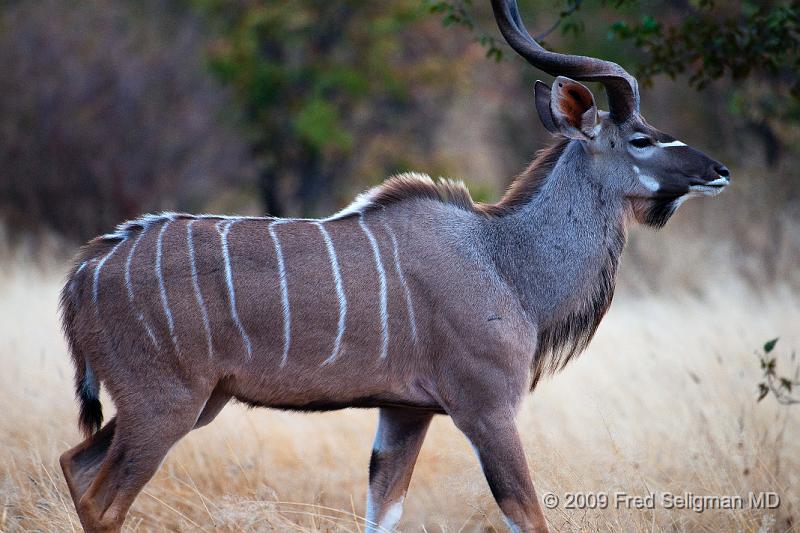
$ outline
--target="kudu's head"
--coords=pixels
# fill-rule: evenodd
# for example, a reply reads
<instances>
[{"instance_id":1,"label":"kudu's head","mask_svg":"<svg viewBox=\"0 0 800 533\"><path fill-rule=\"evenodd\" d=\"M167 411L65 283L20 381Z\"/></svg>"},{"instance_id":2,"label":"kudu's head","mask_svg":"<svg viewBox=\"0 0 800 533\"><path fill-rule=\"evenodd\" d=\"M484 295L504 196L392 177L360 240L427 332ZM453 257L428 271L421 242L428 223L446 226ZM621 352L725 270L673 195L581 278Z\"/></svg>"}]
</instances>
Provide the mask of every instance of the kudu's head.
<instances>
[{"instance_id":1,"label":"kudu's head","mask_svg":"<svg viewBox=\"0 0 800 533\"><path fill-rule=\"evenodd\" d=\"M535 103L542 122L551 133L578 141L593 160L593 167L603 170L603 184L627 198L638 221L656 227L662 226L685 199L692 196L717 194L731 181L727 167L648 124L639 113L639 94L637 81L618 64L589 57L555 53L546 50L531 37L521 20L516 1L492 0L492 6L500 31L512 48L534 66L556 77L552 88L538 80L535 87ZM610 112L599 111L588 88L576 80L599 82L605 86Z\"/></svg>"}]
</instances>

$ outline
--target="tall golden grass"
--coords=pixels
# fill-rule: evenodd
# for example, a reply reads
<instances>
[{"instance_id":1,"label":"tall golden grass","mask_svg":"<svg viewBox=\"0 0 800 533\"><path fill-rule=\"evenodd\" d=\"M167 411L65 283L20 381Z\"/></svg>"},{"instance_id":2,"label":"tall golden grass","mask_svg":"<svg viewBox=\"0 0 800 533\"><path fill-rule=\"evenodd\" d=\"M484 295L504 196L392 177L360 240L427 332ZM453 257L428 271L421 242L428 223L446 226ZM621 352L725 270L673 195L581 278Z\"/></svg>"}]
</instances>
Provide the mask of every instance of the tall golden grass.
<instances>
[{"instance_id":1,"label":"tall golden grass","mask_svg":"<svg viewBox=\"0 0 800 533\"><path fill-rule=\"evenodd\" d=\"M771 398L755 403L759 369L753 351L768 338L781 335L779 348L800 347L800 308L796 292L777 286L759 293L723 270L706 271L694 290L652 295L645 290L622 290L588 351L559 375L543 383L523 405L518 418L538 494L553 492L561 497L561 505L545 512L554 531L787 531L797 529L800 494L800 408L778 407ZM134 505L125 528L129 531L362 531L369 453L376 422L375 411L347 411L312 415L248 409L232 404L210 426L196 431L177 444ZM0 531L81 531L57 461L59 454L79 441L72 390L72 370L58 323L56 306L62 270L5 262L0 282ZM446 417L437 417L425 442L408 494L400 530L435 532L504 531L503 520L492 499L471 448ZM565 509L564 492L649 494L666 492L702 495L742 495L761 490L778 492L782 504L776 509L709 510L625 509ZM108 398L103 399L107 415L114 410Z\"/></svg>"}]
</instances>

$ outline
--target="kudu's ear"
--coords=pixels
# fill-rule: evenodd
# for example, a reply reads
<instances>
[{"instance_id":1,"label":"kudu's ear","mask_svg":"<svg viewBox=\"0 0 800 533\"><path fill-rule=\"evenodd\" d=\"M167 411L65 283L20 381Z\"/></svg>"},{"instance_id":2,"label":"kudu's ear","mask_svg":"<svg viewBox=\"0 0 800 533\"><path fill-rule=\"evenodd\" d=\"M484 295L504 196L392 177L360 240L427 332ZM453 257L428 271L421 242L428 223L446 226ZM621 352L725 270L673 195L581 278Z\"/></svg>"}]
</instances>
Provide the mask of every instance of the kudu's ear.
<instances>
[{"instance_id":1,"label":"kudu's ear","mask_svg":"<svg viewBox=\"0 0 800 533\"><path fill-rule=\"evenodd\" d=\"M595 134L594 129L597 119L597 110L592 93L583 84L559 75L553 83L552 90L541 82L537 82L535 88L536 107L540 117L546 129L552 133L564 136L572 139L587 140L592 139Z\"/></svg>"},{"instance_id":2,"label":"kudu's ear","mask_svg":"<svg viewBox=\"0 0 800 533\"><path fill-rule=\"evenodd\" d=\"M542 81L537 80L534 87L535 105L539 116L542 123L547 130L554 135L559 134L559 129L556 124L552 113L550 109L551 91L550 87Z\"/></svg>"}]
</instances>

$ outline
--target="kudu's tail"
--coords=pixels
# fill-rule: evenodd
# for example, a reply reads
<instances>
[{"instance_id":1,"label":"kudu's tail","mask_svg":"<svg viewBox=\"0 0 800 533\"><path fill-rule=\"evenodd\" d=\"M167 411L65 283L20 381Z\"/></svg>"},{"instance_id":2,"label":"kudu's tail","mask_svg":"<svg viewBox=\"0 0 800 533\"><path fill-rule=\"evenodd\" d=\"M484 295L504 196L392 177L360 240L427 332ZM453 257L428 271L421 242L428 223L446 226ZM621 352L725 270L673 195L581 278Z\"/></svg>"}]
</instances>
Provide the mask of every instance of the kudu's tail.
<instances>
[{"instance_id":1,"label":"kudu's tail","mask_svg":"<svg viewBox=\"0 0 800 533\"><path fill-rule=\"evenodd\" d=\"M75 377L76 395L80 405L80 411L78 425L83 434L88 437L100 428L103 420L102 407L99 397L100 384L81 348L76 329L76 319L80 300L79 296L87 274L85 267L86 263L82 263L78 267L72 270L61 293L60 303L63 330L68 342L69 349L75 366Z\"/></svg>"}]
</instances>

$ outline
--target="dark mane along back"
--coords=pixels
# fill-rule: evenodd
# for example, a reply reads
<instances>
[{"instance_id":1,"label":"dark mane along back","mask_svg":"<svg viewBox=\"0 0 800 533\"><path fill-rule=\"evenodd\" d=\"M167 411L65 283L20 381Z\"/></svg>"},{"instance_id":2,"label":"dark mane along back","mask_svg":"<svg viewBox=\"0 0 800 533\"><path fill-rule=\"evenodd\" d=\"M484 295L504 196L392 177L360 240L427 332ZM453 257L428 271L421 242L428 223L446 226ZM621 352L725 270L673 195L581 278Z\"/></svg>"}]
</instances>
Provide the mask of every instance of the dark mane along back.
<instances>
[{"instance_id":1,"label":"dark mane along back","mask_svg":"<svg viewBox=\"0 0 800 533\"><path fill-rule=\"evenodd\" d=\"M499 216L510 212L523 205L536 195L557 163L570 141L566 138L559 138L555 143L538 151L534 159L522 173L517 176L509 186L500 201L495 204L478 205L479 209L490 215Z\"/></svg>"},{"instance_id":2,"label":"dark mane along back","mask_svg":"<svg viewBox=\"0 0 800 533\"><path fill-rule=\"evenodd\" d=\"M514 179L499 202L492 204L475 203L462 181L440 178L436 182L427 175L415 173L403 173L387 179L384 183L369 190L357 197L354 202L338 213L332 216L329 220L342 218L409 200L426 199L454 205L462 209L490 216L502 216L515 210L529 201L539 190L563 153L569 143L569 139L559 139L556 143L539 151L534 159L526 169Z\"/></svg>"}]
</instances>

